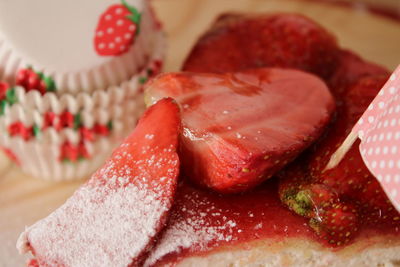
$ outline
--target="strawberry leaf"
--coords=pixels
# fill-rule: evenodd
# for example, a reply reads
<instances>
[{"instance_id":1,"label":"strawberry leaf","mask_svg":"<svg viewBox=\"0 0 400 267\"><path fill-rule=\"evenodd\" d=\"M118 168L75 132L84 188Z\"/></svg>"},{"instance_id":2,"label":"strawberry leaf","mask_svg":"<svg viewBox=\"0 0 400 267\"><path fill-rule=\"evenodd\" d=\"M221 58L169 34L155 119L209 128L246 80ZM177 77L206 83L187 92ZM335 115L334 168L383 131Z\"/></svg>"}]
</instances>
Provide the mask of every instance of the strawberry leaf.
<instances>
[{"instance_id":1,"label":"strawberry leaf","mask_svg":"<svg viewBox=\"0 0 400 267\"><path fill-rule=\"evenodd\" d=\"M138 35L140 31L141 17L141 13L134 7L130 5L125 1L127 0L121 0L122 4L128 9L131 14L132 15L127 16L126 18L133 22L135 24L136 24L137 29L136 31L136 35Z\"/></svg>"}]
</instances>

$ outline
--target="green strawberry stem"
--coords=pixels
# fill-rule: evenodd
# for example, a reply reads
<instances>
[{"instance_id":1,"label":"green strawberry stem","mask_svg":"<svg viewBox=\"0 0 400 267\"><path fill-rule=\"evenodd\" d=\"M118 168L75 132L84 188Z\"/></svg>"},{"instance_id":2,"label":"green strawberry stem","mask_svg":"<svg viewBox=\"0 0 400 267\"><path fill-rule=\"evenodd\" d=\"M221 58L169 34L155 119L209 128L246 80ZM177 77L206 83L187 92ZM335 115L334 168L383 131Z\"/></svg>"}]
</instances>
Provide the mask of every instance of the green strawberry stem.
<instances>
[{"instance_id":1,"label":"green strawberry stem","mask_svg":"<svg viewBox=\"0 0 400 267\"><path fill-rule=\"evenodd\" d=\"M125 1L127 0L121 0L122 4L129 10L132 15L127 16L127 19L131 20L137 26L136 35L139 34L140 31L141 15L136 8L130 5Z\"/></svg>"}]
</instances>

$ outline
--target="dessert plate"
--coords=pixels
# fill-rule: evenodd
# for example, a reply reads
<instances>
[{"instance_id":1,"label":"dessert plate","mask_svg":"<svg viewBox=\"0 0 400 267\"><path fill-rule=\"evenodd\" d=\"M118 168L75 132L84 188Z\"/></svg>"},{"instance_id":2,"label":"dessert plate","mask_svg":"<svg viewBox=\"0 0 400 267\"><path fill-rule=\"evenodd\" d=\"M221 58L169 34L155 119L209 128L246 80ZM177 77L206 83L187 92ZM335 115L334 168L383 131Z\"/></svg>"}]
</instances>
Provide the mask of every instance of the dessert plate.
<instances>
[{"instance_id":1,"label":"dessert plate","mask_svg":"<svg viewBox=\"0 0 400 267\"><path fill-rule=\"evenodd\" d=\"M304 14L317 21L337 36L341 46L357 51L364 58L383 65L392 70L400 63L400 55L397 50L400 45L400 22L378 15L371 14L362 9L353 9L311 1L269 0L271 1L249 0L228 1L224 0L219 1L207 0L200 1L192 0L183 1L177 0L154 0L153 3L169 35L169 48L166 65L166 70L171 71L178 70L183 60L201 33L207 29L217 15L225 11L258 12L295 12ZM5 158L1 156L0 164L0 266L22 266L25 260L15 249L16 240L25 227L46 216L65 201L82 182L64 183L54 183L32 179L23 175L17 167L11 166Z\"/></svg>"}]
</instances>

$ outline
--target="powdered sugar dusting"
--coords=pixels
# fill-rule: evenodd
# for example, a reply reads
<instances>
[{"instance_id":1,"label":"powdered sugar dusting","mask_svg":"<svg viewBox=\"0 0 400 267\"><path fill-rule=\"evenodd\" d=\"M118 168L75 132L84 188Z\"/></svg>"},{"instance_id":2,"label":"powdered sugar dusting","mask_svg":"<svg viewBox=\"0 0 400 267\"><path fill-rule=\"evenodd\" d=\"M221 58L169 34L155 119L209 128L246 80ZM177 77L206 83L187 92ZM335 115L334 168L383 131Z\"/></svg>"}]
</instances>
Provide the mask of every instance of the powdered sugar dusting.
<instances>
[{"instance_id":1,"label":"powdered sugar dusting","mask_svg":"<svg viewBox=\"0 0 400 267\"><path fill-rule=\"evenodd\" d=\"M22 234L18 243L18 247L21 253L26 252L31 246L34 250L38 261L46 266L83 266L87 267L112 266L127 266L147 248L150 242L165 221L165 212L170 209L176 180L169 178L177 176L178 161L171 148L163 149L165 155L158 153L149 156L135 161L130 153L125 151L129 147L121 146L120 151L99 170L87 184L82 187L62 206L49 216L30 227ZM151 172L163 168L164 176L155 178L151 176ZM147 151L159 150L156 146Z\"/></svg>"},{"instance_id":2,"label":"powdered sugar dusting","mask_svg":"<svg viewBox=\"0 0 400 267\"><path fill-rule=\"evenodd\" d=\"M184 249L191 249L199 251L206 250L210 243L219 242L228 242L236 240L233 234L234 231L242 231L237 226L236 222L223 215L224 211L214 206L213 203L202 197L201 198L196 191L186 192L181 194L182 198L179 198L175 207L180 208L174 210L172 215L170 223L162 238L150 255L144 266L151 266L164 256L170 253L182 251ZM196 207L208 207L206 212L200 212ZM214 218L213 223L209 220L210 214Z\"/></svg>"}]
</instances>

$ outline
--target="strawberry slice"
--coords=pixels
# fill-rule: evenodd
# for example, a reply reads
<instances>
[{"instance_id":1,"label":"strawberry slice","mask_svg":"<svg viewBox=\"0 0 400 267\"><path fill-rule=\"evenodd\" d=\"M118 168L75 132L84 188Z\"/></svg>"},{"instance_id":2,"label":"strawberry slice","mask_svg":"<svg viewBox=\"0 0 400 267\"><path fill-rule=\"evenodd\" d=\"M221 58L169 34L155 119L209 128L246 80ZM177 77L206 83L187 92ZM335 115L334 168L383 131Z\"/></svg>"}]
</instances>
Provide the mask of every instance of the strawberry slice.
<instances>
[{"instance_id":1,"label":"strawberry slice","mask_svg":"<svg viewBox=\"0 0 400 267\"><path fill-rule=\"evenodd\" d=\"M79 189L75 193L66 203L46 218L27 228L18 241L18 249L22 252L33 251L39 266L138 266L147 252L152 247L155 237L164 227L175 194L179 169L179 159L176 152L180 127L180 119L178 106L170 99L163 99L146 111L133 132L113 154L103 167L96 172L88 182Z\"/></svg>"},{"instance_id":2,"label":"strawberry slice","mask_svg":"<svg viewBox=\"0 0 400 267\"><path fill-rule=\"evenodd\" d=\"M148 84L146 90L146 101L151 103L167 96L175 98L182 108L183 131L182 140L183 168L190 178L200 184L224 193L241 192L249 189L269 178L294 158L317 138L328 122L334 106L333 100L325 84L313 75L294 70L260 68L242 72L223 74L170 73L159 76Z\"/></svg>"},{"instance_id":3,"label":"strawberry slice","mask_svg":"<svg viewBox=\"0 0 400 267\"><path fill-rule=\"evenodd\" d=\"M128 51L130 47L134 42L136 37L139 33L139 29L141 21L141 13L134 7L130 5L124 0L121 0L122 4L116 4L109 7L101 16L98 23L94 39L94 47L99 56L116 56L124 53Z\"/></svg>"},{"instance_id":4,"label":"strawberry slice","mask_svg":"<svg viewBox=\"0 0 400 267\"><path fill-rule=\"evenodd\" d=\"M253 16L225 14L219 17L210 30L203 35L192 50L183 66L183 70L198 72L215 72L220 73L238 71L251 68L266 67L276 67L295 68L314 73L323 78L328 78L336 67L339 53L335 38L318 24L307 18L300 15L290 14L258 15Z\"/></svg>"}]
</instances>

